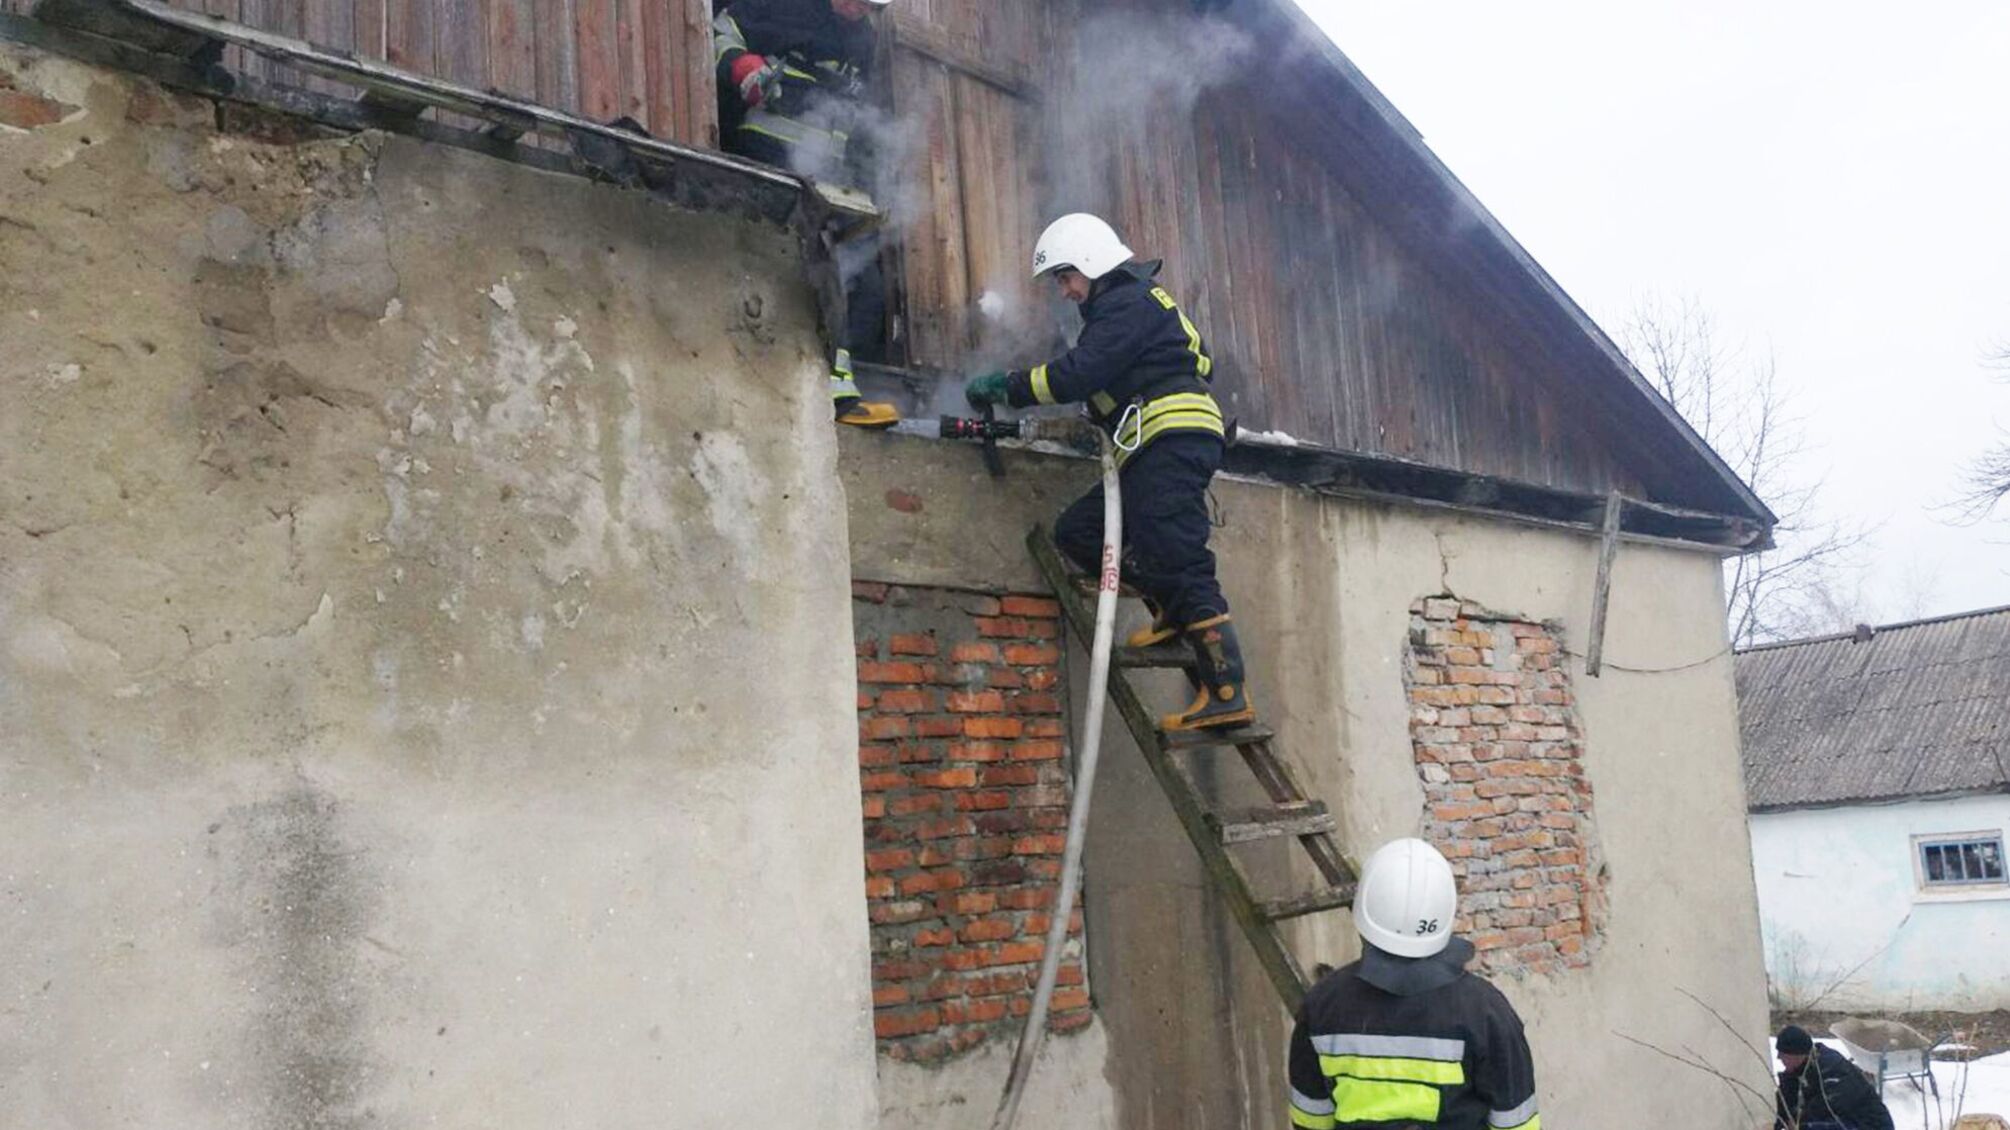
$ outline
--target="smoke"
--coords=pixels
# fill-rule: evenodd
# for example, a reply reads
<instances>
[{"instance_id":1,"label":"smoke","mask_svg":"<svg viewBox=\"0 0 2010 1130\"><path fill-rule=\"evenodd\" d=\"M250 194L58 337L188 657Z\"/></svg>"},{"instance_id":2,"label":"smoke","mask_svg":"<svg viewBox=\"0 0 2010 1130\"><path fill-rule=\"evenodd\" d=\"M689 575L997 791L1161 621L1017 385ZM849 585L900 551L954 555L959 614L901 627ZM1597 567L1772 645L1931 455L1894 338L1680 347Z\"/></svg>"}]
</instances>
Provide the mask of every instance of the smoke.
<instances>
[{"instance_id":1,"label":"smoke","mask_svg":"<svg viewBox=\"0 0 2010 1130\"><path fill-rule=\"evenodd\" d=\"M1192 115L1202 96L1214 88L1241 80L1255 56L1254 41L1241 28L1216 18L1160 13L1105 11L1076 24L1068 83L1044 102L1045 173L1053 213L1086 211L1111 216L1119 153L1149 154L1193 133Z\"/></svg>"},{"instance_id":2,"label":"smoke","mask_svg":"<svg viewBox=\"0 0 2010 1130\"><path fill-rule=\"evenodd\" d=\"M1256 54L1249 34L1221 19L1170 12L1103 11L1074 25L1070 54L1061 68L1061 83L1040 85L1037 119L1027 132L1029 148L1017 155L1035 172L1033 232L1063 213L1088 210L1112 220L1142 257L1153 257L1147 233L1127 232L1115 196L1123 154L1147 156L1194 134L1192 114L1208 90L1240 80ZM844 154L797 146L791 165L801 175L865 189L885 216L878 237L839 255L839 273L849 288L881 247L899 247L938 204L930 175L929 116L941 106L899 106L897 114L869 104L831 102L804 116L809 125L844 131L853 139ZM987 277L971 279L971 307L961 313L968 335L953 367L968 375L1029 366L1063 351L1080 327L1075 308L1044 285L1035 286L1027 276L1033 247L1012 248ZM937 389L930 411L960 415L968 411L960 385Z\"/></svg>"}]
</instances>

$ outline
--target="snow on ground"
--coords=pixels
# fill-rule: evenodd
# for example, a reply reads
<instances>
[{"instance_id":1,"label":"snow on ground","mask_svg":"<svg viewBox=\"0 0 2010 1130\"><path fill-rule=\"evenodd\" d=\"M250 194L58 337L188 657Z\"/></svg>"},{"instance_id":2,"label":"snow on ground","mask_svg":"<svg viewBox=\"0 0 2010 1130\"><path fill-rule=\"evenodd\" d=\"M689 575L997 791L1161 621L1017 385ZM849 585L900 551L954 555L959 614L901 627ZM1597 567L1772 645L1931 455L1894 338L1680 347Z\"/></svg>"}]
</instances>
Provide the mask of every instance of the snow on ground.
<instances>
[{"instance_id":1,"label":"snow on ground","mask_svg":"<svg viewBox=\"0 0 2010 1130\"><path fill-rule=\"evenodd\" d=\"M1949 1130L1961 1114L1993 1114L2010 1120L2010 1051L1964 1063L1937 1061L1931 1065L1939 1094L1937 1105L1932 1093L1923 1093L1907 1080L1893 1079L1885 1083L1883 1096L1897 1130L1919 1127L1923 1130ZM1824 1038L1817 1041L1848 1054L1841 1042ZM1781 1070L1775 1059L1774 1070Z\"/></svg>"}]
</instances>

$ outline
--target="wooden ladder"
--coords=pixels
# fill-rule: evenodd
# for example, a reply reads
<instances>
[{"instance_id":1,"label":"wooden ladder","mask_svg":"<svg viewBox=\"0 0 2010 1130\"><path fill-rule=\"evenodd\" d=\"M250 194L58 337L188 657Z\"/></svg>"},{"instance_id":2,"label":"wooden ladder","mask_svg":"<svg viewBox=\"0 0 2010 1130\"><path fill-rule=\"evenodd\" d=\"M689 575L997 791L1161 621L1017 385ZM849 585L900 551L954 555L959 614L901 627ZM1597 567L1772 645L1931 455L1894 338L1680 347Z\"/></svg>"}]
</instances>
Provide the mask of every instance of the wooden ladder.
<instances>
[{"instance_id":1,"label":"wooden ladder","mask_svg":"<svg viewBox=\"0 0 2010 1130\"><path fill-rule=\"evenodd\" d=\"M1210 882L1242 929L1287 1009L1295 1013L1309 984L1305 974L1284 944L1277 924L1297 917L1352 905L1357 876L1334 841L1335 821L1325 803L1306 797L1286 763L1272 750L1273 732L1259 724L1222 730L1163 733L1126 673L1135 669L1174 668L1185 670L1191 682L1198 679L1193 652L1183 643L1128 649L1119 642L1113 649L1108 692L1202 861ZM1318 890L1261 900L1231 848L1278 837L1293 837L1310 858L1325 883ZM1177 753L1205 753L1234 747L1271 801L1269 806L1217 812L1201 794ZM1037 525L1026 539L1035 562L1056 595L1070 628L1086 643L1093 639L1094 605L1080 593L1047 529Z\"/></svg>"}]
</instances>

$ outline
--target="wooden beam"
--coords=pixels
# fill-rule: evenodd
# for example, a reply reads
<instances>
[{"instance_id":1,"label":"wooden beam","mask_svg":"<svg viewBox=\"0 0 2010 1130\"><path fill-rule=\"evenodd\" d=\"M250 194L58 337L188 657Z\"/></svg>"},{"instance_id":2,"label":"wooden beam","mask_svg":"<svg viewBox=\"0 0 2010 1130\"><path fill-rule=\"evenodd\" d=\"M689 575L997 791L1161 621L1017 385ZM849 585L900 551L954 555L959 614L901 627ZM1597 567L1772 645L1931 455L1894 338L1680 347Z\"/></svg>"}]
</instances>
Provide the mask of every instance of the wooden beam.
<instances>
[{"instance_id":1,"label":"wooden beam","mask_svg":"<svg viewBox=\"0 0 2010 1130\"><path fill-rule=\"evenodd\" d=\"M1585 663L1587 677L1599 677L1602 666L1602 653L1610 591L1612 569L1615 562L1620 528L1625 502L1620 492L1614 491L1607 495L1602 531L1599 560L1594 587L1593 601Z\"/></svg>"},{"instance_id":2,"label":"wooden beam","mask_svg":"<svg viewBox=\"0 0 2010 1130\"><path fill-rule=\"evenodd\" d=\"M924 20L904 12L896 12L893 23L896 44L1000 89L1013 96L1029 102L1039 102L1039 97L1029 72L1021 68L989 60Z\"/></svg>"}]
</instances>

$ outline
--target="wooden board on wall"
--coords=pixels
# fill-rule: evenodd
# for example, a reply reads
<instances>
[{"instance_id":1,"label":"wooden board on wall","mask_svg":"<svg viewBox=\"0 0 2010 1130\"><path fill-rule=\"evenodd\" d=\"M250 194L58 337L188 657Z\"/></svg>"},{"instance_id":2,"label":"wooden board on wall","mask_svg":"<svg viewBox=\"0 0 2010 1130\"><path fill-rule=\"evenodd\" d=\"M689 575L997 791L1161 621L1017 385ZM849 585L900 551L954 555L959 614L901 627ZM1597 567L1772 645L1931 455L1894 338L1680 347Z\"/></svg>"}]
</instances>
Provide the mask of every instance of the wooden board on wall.
<instances>
[{"instance_id":1,"label":"wooden board on wall","mask_svg":"<svg viewBox=\"0 0 2010 1130\"><path fill-rule=\"evenodd\" d=\"M653 135L695 145L716 146L716 109L710 40L711 0L168 0L179 6L305 40L325 48L388 61L406 70L519 97L604 122L623 115L639 120ZM225 63L253 77L347 95L351 88L273 65L234 48ZM0 0L9 9L26 11L35 0Z\"/></svg>"}]
</instances>

